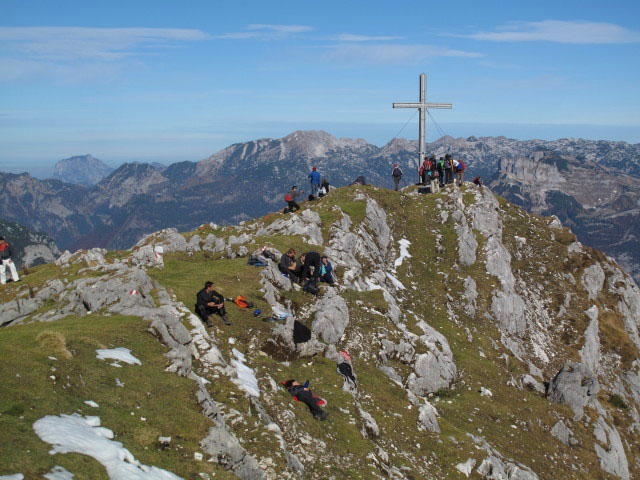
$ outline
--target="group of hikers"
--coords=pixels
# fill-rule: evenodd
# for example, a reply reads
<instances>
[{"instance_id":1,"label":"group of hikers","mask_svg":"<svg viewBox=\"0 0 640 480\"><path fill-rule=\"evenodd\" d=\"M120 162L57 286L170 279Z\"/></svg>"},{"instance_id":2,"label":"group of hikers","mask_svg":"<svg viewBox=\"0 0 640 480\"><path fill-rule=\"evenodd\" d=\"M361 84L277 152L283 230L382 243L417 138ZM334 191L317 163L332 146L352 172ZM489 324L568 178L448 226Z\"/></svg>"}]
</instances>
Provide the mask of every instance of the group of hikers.
<instances>
[{"instance_id":1,"label":"group of hikers","mask_svg":"<svg viewBox=\"0 0 640 480\"><path fill-rule=\"evenodd\" d=\"M431 193L437 193L442 186L455 183L460 187L464 181L464 173L466 166L463 161L454 159L449 153L444 156L436 159L435 155L425 156L418 172L422 185L429 185ZM394 181L395 191L398 191L400 183L403 173L396 162L392 171L392 177Z\"/></svg>"},{"instance_id":2,"label":"group of hikers","mask_svg":"<svg viewBox=\"0 0 640 480\"><path fill-rule=\"evenodd\" d=\"M318 252L312 251L303 253L297 261L295 248L291 248L282 255L278 264L279 271L293 282L303 285L303 290L317 296L319 281L325 282L331 286L335 286L335 280L333 274L333 268L327 256L321 256ZM202 321L208 328L214 325L209 315L218 315L223 323L227 326L231 325L225 307L225 297L215 290L215 284L211 281L207 281L202 289L196 295L195 311ZM303 386L293 378L282 382L282 383L294 400L305 403L314 419L322 421L326 420L330 414L321 408L327 401L313 394L309 387L309 380ZM338 358L337 371L351 385L357 389L356 379L351 364L351 359L347 352L341 351Z\"/></svg>"}]
</instances>

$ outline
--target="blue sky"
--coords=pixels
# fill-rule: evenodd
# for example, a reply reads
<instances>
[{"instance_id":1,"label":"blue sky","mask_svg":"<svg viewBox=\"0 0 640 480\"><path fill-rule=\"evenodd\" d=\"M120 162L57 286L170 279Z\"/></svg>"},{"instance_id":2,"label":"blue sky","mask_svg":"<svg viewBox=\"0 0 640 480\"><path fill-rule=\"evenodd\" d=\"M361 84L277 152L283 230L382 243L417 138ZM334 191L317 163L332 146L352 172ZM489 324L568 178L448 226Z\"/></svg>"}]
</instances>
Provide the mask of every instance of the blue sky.
<instances>
[{"instance_id":1,"label":"blue sky","mask_svg":"<svg viewBox=\"0 0 640 480\"><path fill-rule=\"evenodd\" d=\"M337 136L361 137L380 146L390 140L413 115L413 111L391 109L391 102L417 100L419 72L427 72L429 100L454 103L454 109L432 112L444 132L456 136L504 135L522 139L576 137L640 142L640 2L592 1L536 2L328 1L228 2L206 1L113 1L107 2L0 0L0 171L46 171L56 160L88 152L114 166L124 161L161 161L199 160L232 143L263 137L278 138L298 129L324 129ZM417 137L416 116L400 134L408 139ZM429 123L429 141L438 135Z\"/></svg>"}]
</instances>

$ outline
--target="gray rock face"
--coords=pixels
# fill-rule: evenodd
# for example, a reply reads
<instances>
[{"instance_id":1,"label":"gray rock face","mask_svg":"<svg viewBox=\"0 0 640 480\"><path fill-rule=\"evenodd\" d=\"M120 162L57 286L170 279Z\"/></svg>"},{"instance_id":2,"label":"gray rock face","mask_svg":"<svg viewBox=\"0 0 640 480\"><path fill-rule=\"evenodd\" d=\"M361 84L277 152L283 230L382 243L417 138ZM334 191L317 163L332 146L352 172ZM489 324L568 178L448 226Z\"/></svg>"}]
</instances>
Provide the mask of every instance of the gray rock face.
<instances>
[{"instance_id":1,"label":"gray rock face","mask_svg":"<svg viewBox=\"0 0 640 480\"><path fill-rule=\"evenodd\" d=\"M610 427L600 415L594 425L594 435L596 438L595 448L602 470L618 477L624 480L629 480L630 476L627 459L624 450L620 435L615 427Z\"/></svg>"},{"instance_id":2,"label":"gray rock face","mask_svg":"<svg viewBox=\"0 0 640 480\"><path fill-rule=\"evenodd\" d=\"M380 433L378 425L374 418L359 405L358 406L358 412L361 419L363 423L362 432L364 437L373 438L379 437Z\"/></svg>"},{"instance_id":3,"label":"gray rock face","mask_svg":"<svg viewBox=\"0 0 640 480\"><path fill-rule=\"evenodd\" d=\"M483 479L492 480L537 480L538 476L532 471L528 467L514 463L504 461L500 458L492 455L485 458L477 470Z\"/></svg>"},{"instance_id":4,"label":"gray rock face","mask_svg":"<svg viewBox=\"0 0 640 480\"><path fill-rule=\"evenodd\" d=\"M391 241L390 229L387 222L387 216L385 210L379 207L376 201L370 198L367 198L365 217L358 230L358 240L356 244L356 252L364 258L371 259L378 265L385 263L388 248Z\"/></svg>"},{"instance_id":5,"label":"gray rock face","mask_svg":"<svg viewBox=\"0 0 640 480\"><path fill-rule=\"evenodd\" d=\"M587 367L580 363L567 363L560 371L550 383L548 389L548 395L551 400L558 403L567 403L574 413L574 421L580 420L584 414L584 408L593 400L600 389L600 387L597 377Z\"/></svg>"},{"instance_id":6,"label":"gray rock face","mask_svg":"<svg viewBox=\"0 0 640 480\"><path fill-rule=\"evenodd\" d=\"M155 267L164 268L164 262L163 255L154 251L154 245L145 245L134 250L129 257L133 266Z\"/></svg>"},{"instance_id":7,"label":"gray rock face","mask_svg":"<svg viewBox=\"0 0 640 480\"><path fill-rule=\"evenodd\" d=\"M413 394L421 396L430 393L434 393L440 389L449 388L452 383L456 378L457 374L457 369L454 362L452 353L448 343L445 337L423 321L417 325L424 331L424 335L419 337L420 342L427 347L428 352L419 354L415 356L415 361L413 365L414 372L410 374L407 380L407 387Z\"/></svg>"},{"instance_id":8,"label":"gray rock face","mask_svg":"<svg viewBox=\"0 0 640 480\"><path fill-rule=\"evenodd\" d=\"M558 420L552 428L550 432L552 436L559 440L563 445L568 446L570 445L570 439L572 435L571 431L562 420Z\"/></svg>"},{"instance_id":9,"label":"gray rock face","mask_svg":"<svg viewBox=\"0 0 640 480\"><path fill-rule=\"evenodd\" d=\"M315 318L312 324L312 330L327 343L335 343L339 341L343 334L349 322L349 314L346 302L343 298L338 295L334 288L330 288L325 294L316 304L316 309Z\"/></svg>"},{"instance_id":10,"label":"gray rock face","mask_svg":"<svg viewBox=\"0 0 640 480\"><path fill-rule=\"evenodd\" d=\"M467 225L457 226L455 230L458 236L458 254L460 263L465 266L470 266L474 264L476 260L476 252L478 244L473 233Z\"/></svg>"},{"instance_id":11,"label":"gray rock face","mask_svg":"<svg viewBox=\"0 0 640 480\"><path fill-rule=\"evenodd\" d=\"M623 321L625 329L631 339L640 351L640 290L633 280L618 269L611 269L608 281L608 287L609 291L619 296L618 309L623 316Z\"/></svg>"},{"instance_id":12,"label":"gray rock face","mask_svg":"<svg viewBox=\"0 0 640 480\"><path fill-rule=\"evenodd\" d=\"M585 312L587 316L592 320L585 331L585 343L579 352L582 363L593 372L597 374L600 367L600 345L599 334L598 309L595 305Z\"/></svg>"},{"instance_id":13,"label":"gray rock face","mask_svg":"<svg viewBox=\"0 0 640 480\"><path fill-rule=\"evenodd\" d=\"M471 317L475 317L476 311L476 302L478 294L477 292L476 283L471 277L466 277L464 281L464 287L465 289L463 297L464 299L464 307L465 313Z\"/></svg>"},{"instance_id":14,"label":"gray rock face","mask_svg":"<svg viewBox=\"0 0 640 480\"><path fill-rule=\"evenodd\" d=\"M542 395L546 395L546 388L542 383L538 381L532 376L528 374L522 375L522 383L524 387L535 391Z\"/></svg>"},{"instance_id":15,"label":"gray rock face","mask_svg":"<svg viewBox=\"0 0 640 480\"><path fill-rule=\"evenodd\" d=\"M275 234L290 235L297 235L301 236L309 243L316 245L323 245L323 239L320 227L321 221L318 213L310 209L305 209L300 213L290 214L273 222L269 225L260 229L256 234L258 236L267 236Z\"/></svg>"},{"instance_id":16,"label":"gray rock face","mask_svg":"<svg viewBox=\"0 0 640 480\"><path fill-rule=\"evenodd\" d=\"M605 279L605 274L600 264L597 262L585 269L582 278L582 284L588 293L589 299L595 299L602 289Z\"/></svg>"},{"instance_id":17,"label":"gray rock face","mask_svg":"<svg viewBox=\"0 0 640 480\"><path fill-rule=\"evenodd\" d=\"M228 470L232 471L240 478L244 480L260 480L264 479L264 475L257 462L252 456L248 455L246 451L240 444L237 438L229 433L229 431L222 425L218 425L209 428L208 435L201 442L201 446L206 453L210 455L221 465Z\"/></svg>"},{"instance_id":18,"label":"gray rock face","mask_svg":"<svg viewBox=\"0 0 640 480\"><path fill-rule=\"evenodd\" d=\"M420 406L419 410L418 423L418 431L426 431L434 433L440 433L439 425L437 419L437 411L435 407L428 402L427 402Z\"/></svg>"}]
</instances>

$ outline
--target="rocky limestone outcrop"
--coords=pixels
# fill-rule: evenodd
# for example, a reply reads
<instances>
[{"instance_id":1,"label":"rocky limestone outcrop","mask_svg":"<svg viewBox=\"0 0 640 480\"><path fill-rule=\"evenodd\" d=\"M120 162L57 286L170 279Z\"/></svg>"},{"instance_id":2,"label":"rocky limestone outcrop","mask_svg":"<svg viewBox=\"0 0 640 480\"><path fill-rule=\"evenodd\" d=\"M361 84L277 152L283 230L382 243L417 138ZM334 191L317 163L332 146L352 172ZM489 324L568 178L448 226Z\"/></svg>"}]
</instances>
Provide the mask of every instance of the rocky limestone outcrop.
<instances>
[{"instance_id":1,"label":"rocky limestone outcrop","mask_svg":"<svg viewBox=\"0 0 640 480\"><path fill-rule=\"evenodd\" d=\"M582 363L571 362L566 364L550 382L548 388L548 395L551 400L558 403L566 403L574 412L574 421L580 420L584 414L584 408L595 401L595 395L600 391L600 385L597 376Z\"/></svg>"},{"instance_id":2,"label":"rocky limestone outcrop","mask_svg":"<svg viewBox=\"0 0 640 480\"><path fill-rule=\"evenodd\" d=\"M349 322L349 313L347 305L344 299L337 294L336 290L332 288L327 290L325 294L320 298L316 304L315 318L312 324L312 330L327 343L336 343L341 339Z\"/></svg>"},{"instance_id":3,"label":"rocky limestone outcrop","mask_svg":"<svg viewBox=\"0 0 640 480\"><path fill-rule=\"evenodd\" d=\"M597 262L583 270L582 283L585 289L588 293L589 299L592 300L596 298L602 289L605 281L605 274L600 264Z\"/></svg>"},{"instance_id":4,"label":"rocky limestone outcrop","mask_svg":"<svg viewBox=\"0 0 640 480\"><path fill-rule=\"evenodd\" d=\"M267 226L260 229L256 232L256 236L267 236L275 234L288 235L300 235L309 243L315 245L323 245L322 233L320 228L321 224L320 218L317 212L309 208L307 208L298 213L286 215Z\"/></svg>"},{"instance_id":5,"label":"rocky limestone outcrop","mask_svg":"<svg viewBox=\"0 0 640 480\"><path fill-rule=\"evenodd\" d=\"M581 363L597 375L600 368L600 360L601 353L599 333L598 312L598 308L594 305L584 313L590 318L590 322L584 334L585 340L583 347L579 351Z\"/></svg>"},{"instance_id":6,"label":"rocky limestone outcrop","mask_svg":"<svg viewBox=\"0 0 640 480\"><path fill-rule=\"evenodd\" d=\"M601 468L606 472L616 476L624 480L629 480L630 476L627 459L619 432L613 427L609 426L600 415L594 425L594 435L597 440L594 447L600 463Z\"/></svg>"}]
</instances>

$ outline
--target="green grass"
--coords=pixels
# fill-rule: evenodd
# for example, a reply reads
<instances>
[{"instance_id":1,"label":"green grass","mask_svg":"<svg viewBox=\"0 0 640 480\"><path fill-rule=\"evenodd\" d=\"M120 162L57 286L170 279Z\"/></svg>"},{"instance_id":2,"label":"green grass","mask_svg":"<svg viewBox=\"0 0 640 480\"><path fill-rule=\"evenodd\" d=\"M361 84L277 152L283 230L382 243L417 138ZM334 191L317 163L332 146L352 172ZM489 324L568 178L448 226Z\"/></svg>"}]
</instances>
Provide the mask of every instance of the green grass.
<instances>
[{"instance_id":1,"label":"green grass","mask_svg":"<svg viewBox=\"0 0 640 480\"><path fill-rule=\"evenodd\" d=\"M61 465L79 478L106 479L104 468L92 458L77 454L48 454L51 446L38 438L32 428L33 423L44 416L75 413L99 416L104 427L114 430L115 438L131 451L139 461L178 473L186 478L195 478L198 472L216 473L216 478L230 478L217 464L193 462L193 453L200 450L198 443L206 434L208 423L195 403L195 382L164 371L167 364L166 349L147 331L148 325L139 319L130 317L92 315L79 318L71 317L48 324L23 325L0 330L0 347L3 357L0 367L0 375L3 380L0 392L0 474L22 472L27 479L39 478L56 465ZM127 347L142 362L141 366L124 364L120 369L96 358L96 348ZM171 446L165 450L158 449L157 437L173 436ZM99 403L99 409L84 404L85 399ZM116 377L124 383L124 387L116 387Z\"/></svg>"}]
</instances>

